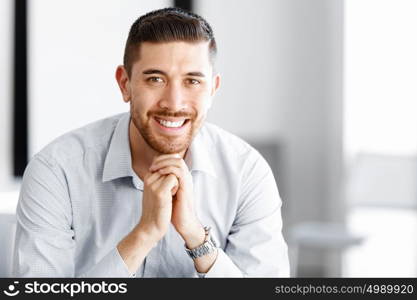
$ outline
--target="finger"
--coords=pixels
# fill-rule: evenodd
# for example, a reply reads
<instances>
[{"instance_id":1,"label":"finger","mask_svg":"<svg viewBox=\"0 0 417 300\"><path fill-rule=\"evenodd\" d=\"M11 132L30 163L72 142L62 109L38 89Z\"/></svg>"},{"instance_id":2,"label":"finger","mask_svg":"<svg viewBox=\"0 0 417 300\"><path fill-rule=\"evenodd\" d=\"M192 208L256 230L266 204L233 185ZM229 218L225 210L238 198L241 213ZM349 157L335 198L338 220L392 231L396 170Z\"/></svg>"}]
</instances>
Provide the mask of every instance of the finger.
<instances>
[{"instance_id":1,"label":"finger","mask_svg":"<svg viewBox=\"0 0 417 300\"><path fill-rule=\"evenodd\" d=\"M171 174L170 176L174 177L175 180L174 183L172 178L166 178L169 176L165 175L158 174L160 177L156 180L149 186L150 190L151 190L158 195L167 195L169 194L174 197L178 189L179 184L175 184L175 182L179 182L178 181L175 176ZM165 201L170 201L173 199L165 199ZM175 187L170 188L173 184L174 186Z\"/></svg>"},{"instance_id":2,"label":"finger","mask_svg":"<svg viewBox=\"0 0 417 300\"><path fill-rule=\"evenodd\" d=\"M182 158L182 156L181 155L177 153L172 153L174 154L162 154L154 158L153 162L154 162L168 158Z\"/></svg>"},{"instance_id":3,"label":"finger","mask_svg":"<svg viewBox=\"0 0 417 300\"><path fill-rule=\"evenodd\" d=\"M181 158L170 156L172 157L166 157L162 159L158 159L157 161L152 162L151 167L150 165L149 170L154 170L155 168L155 166L164 166L170 164L179 164Z\"/></svg>"},{"instance_id":4,"label":"finger","mask_svg":"<svg viewBox=\"0 0 417 300\"><path fill-rule=\"evenodd\" d=\"M183 173L182 169L178 168L180 167L172 166L168 166L163 168L162 168L157 171L159 173L162 175L166 175L171 174L175 175L179 181L179 184L182 184L184 174Z\"/></svg>"},{"instance_id":5,"label":"finger","mask_svg":"<svg viewBox=\"0 0 417 300\"><path fill-rule=\"evenodd\" d=\"M165 175L163 175L157 172L156 174L160 177L159 178L153 182L150 186L151 189L155 191L159 191L164 189L164 186L166 186L166 182L168 179L168 183L172 181L173 180L172 178L168 178L168 176L172 176L178 183L178 180L175 175L171 174Z\"/></svg>"},{"instance_id":6,"label":"finger","mask_svg":"<svg viewBox=\"0 0 417 300\"><path fill-rule=\"evenodd\" d=\"M149 186L150 185L151 185L161 177L161 174L157 172L153 173L149 172L145 177L144 179L144 183Z\"/></svg>"},{"instance_id":7,"label":"finger","mask_svg":"<svg viewBox=\"0 0 417 300\"><path fill-rule=\"evenodd\" d=\"M176 176L172 174L168 174L170 175L165 176L162 181L160 188L164 190L168 190L172 191L175 187L179 185L179 184L178 180Z\"/></svg>"},{"instance_id":8,"label":"finger","mask_svg":"<svg viewBox=\"0 0 417 300\"><path fill-rule=\"evenodd\" d=\"M183 159L173 158L167 158L156 163L152 164L149 170L152 172L154 172L162 168L169 166L175 166L179 168L184 169L184 171L188 171L188 167Z\"/></svg>"},{"instance_id":9,"label":"finger","mask_svg":"<svg viewBox=\"0 0 417 300\"><path fill-rule=\"evenodd\" d=\"M171 191L172 196L175 196L179 188L179 185L176 185Z\"/></svg>"},{"instance_id":10,"label":"finger","mask_svg":"<svg viewBox=\"0 0 417 300\"><path fill-rule=\"evenodd\" d=\"M168 159L182 159L182 156L176 153L177 154L166 154L160 155L154 158L151 165L158 163L161 161Z\"/></svg>"}]
</instances>

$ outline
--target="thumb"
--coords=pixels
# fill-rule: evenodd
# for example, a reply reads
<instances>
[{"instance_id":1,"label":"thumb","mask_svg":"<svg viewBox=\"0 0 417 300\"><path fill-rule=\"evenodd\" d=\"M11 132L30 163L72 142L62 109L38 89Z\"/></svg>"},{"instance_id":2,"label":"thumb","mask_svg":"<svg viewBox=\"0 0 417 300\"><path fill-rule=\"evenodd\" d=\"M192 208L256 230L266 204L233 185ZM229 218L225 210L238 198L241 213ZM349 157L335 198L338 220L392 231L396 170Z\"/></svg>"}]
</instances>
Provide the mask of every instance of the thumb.
<instances>
[{"instance_id":1,"label":"thumb","mask_svg":"<svg viewBox=\"0 0 417 300\"><path fill-rule=\"evenodd\" d=\"M175 175L171 174L168 174L164 179L161 186L164 190L168 190L172 192L173 190L178 188L179 183L177 178ZM176 190L175 191L176 193Z\"/></svg>"}]
</instances>

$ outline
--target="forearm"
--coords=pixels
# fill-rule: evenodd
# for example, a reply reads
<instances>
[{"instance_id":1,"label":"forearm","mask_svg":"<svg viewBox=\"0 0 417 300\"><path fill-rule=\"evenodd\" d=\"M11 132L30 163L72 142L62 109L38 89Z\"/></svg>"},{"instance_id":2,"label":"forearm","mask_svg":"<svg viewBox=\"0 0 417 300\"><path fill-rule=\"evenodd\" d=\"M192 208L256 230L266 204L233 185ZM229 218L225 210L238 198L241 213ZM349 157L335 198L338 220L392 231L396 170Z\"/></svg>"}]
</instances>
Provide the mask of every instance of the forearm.
<instances>
[{"instance_id":1,"label":"forearm","mask_svg":"<svg viewBox=\"0 0 417 300\"><path fill-rule=\"evenodd\" d=\"M158 243L149 235L138 227L135 227L117 246L119 253L131 274L135 273L153 247Z\"/></svg>"}]
</instances>

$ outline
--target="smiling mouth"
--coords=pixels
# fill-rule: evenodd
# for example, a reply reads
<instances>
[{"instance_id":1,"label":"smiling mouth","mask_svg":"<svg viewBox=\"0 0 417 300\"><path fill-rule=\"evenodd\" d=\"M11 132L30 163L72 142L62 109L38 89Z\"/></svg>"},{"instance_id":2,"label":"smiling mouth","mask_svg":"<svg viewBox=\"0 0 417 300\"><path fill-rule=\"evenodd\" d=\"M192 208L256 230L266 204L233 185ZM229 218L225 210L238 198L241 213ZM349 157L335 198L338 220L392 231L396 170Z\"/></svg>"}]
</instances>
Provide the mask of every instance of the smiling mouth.
<instances>
[{"instance_id":1,"label":"smiling mouth","mask_svg":"<svg viewBox=\"0 0 417 300\"><path fill-rule=\"evenodd\" d=\"M173 119L169 120L156 117L153 118L162 126L166 128L174 129L178 129L183 127L184 125L188 123L190 119Z\"/></svg>"}]
</instances>

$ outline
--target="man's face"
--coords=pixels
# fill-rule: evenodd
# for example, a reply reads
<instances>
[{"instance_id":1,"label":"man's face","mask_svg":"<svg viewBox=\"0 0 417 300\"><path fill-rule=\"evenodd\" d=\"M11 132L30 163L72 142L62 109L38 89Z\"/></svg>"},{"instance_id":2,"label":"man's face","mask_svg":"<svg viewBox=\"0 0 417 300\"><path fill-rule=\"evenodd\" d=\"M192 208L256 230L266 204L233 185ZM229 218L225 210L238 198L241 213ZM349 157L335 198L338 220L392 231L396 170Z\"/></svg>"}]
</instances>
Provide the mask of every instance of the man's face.
<instances>
[{"instance_id":1,"label":"man's face","mask_svg":"<svg viewBox=\"0 0 417 300\"><path fill-rule=\"evenodd\" d=\"M125 101L130 101L132 121L139 132L148 145L156 151L164 154L179 153L187 149L193 138L200 128L205 118L213 96L219 85L219 75L213 76L213 70L209 58L208 42L191 43L185 42L153 43L146 42L141 44L139 58L132 66L131 77L126 79L123 86L123 76L117 78L121 87ZM126 77L126 72L122 70Z\"/></svg>"}]
</instances>

